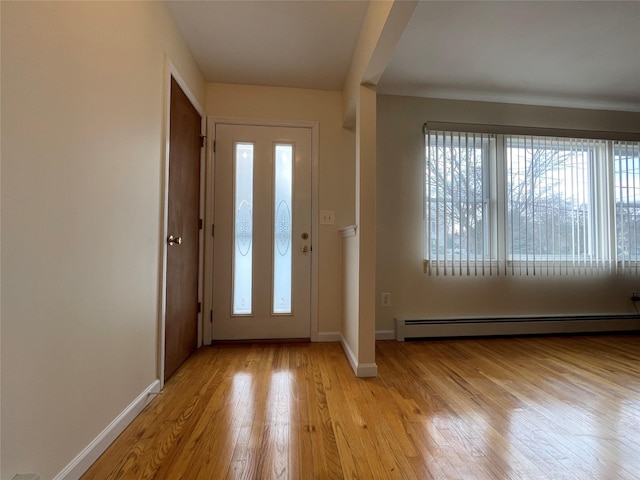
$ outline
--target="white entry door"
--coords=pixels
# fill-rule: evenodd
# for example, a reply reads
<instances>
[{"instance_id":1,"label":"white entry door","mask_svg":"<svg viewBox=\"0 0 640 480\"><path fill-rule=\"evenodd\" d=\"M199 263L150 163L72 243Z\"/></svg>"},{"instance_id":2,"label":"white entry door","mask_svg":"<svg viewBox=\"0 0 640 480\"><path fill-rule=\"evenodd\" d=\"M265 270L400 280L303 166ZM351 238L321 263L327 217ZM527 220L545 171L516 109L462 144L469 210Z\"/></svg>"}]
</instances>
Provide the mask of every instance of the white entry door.
<instances>
[{"instance_id":1,"label":"white entry door","mask_svg":"<svg viewBox=\"0 0 640 480\"><path fill-rule=\"evenodd\" d=\"M229 339L310 338L311 240L311 128L302 128L216 124L215 133L216 144L215 163L213 340Z\"/></svg>"}]
</instances>

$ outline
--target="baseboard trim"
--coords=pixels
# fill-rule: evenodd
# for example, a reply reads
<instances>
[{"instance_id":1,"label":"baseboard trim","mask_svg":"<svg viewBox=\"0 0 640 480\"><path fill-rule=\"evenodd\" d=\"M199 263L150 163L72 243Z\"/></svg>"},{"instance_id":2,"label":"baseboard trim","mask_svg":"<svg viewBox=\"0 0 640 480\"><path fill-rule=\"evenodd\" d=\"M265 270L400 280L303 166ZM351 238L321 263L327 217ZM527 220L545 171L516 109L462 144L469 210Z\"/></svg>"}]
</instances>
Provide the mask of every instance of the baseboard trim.
<instances>
[{"instance_id":1,"label":"baseboard trim","mask_svg":"<svg viewBox=\"0 0 640 480\"><path fill-rule=\"evenodd\" d=\"M367 378L376 377L378 374L378 368L376 363L368 363L364 364L359 364L355 375L359 378Z\"/></svg>"},{"instance_id":2,"label":"baseboard trim","mask_svg":"<svg viewBox=\"0 0 640 480\"><path fill-rule=\"evenodd\" d=\"M396 339L395 330L377 330L376 333L376 340L394 340Z\"/></svg>"},{"instance_id":3,"label":"baseboard trim","mask_svg":"<svg viewBox=\"0 0 640 480\"><path fill-rule=\"evenodd\" d=\"M345 353L348 359L355 374L357 378L376 377L377 375L377 364L373 363L359 364L355 355L342 335L340 335L340 342Z\"/></svg>"},{"instance_id":4,"label":"baseboard trim","mask_svg":"<svg viewBox=\"0 0 640 480\"><path fill-rule=\"evenodd\" d=\"M346 356L353 370L357 373L357 360L354 353L352 351L345 339L341 334L340 339L340 343Z\"/></svg>"},{"instance_id":5,"label":"baseboard trim","mask_svg":"<svg viewBox=\"0 0 640 480\"><path fill-rule=\"evenodd\" d=\"M341 340L341 333L339 332L319 332L316 337L315 341L318 342L340 342Z\"/></svg>"},{"instance_id":6,"label":"baseboard trim","mask_svg":"<svg viewBox=\"0 0 640 480\"><path fill-rule=\"evenodd\" d=\"M160 390L160 380L155 380L100 433L97 437L74 458L53 480L78 480L98 458L124 430L143 410Z\"/></svg>"}]
</instances>

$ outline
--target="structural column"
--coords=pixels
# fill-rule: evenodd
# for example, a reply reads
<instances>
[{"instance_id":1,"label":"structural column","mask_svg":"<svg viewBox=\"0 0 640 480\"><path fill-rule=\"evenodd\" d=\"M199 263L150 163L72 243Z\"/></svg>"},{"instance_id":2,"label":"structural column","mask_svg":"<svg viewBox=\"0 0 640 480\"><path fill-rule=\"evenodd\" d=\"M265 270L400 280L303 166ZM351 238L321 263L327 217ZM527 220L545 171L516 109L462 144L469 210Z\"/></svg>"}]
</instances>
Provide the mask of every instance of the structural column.
<instances>
[{"instance_id":1,"label":"structural column","mask_svg":"<svg viewBox=\"0 0 640 480\"><path fill-rule=\"evenodd\" d=\"M359 326L357 376L377 376L377 367L375 360L375 300L376 278L376 94L374 86L360 85L358 94L356 110L356 220L358 227L356 234L358 248L359 296L358 320Z\"/></svg>"},{"instance_id":2,"label":"structural column","mask_svg":"<svg viewBox=\"0 0 640 480\"><path fill-rule=\"evenodd\" d=\"M376 217L375 189L376 185L376 97L375 88L368 86L360 86L357 93L356 106L356 173L355 197L356 205L356 227L343 230L344 242L344 321L342 331L342 344L355 372L357 377L369 377L377 375L377 366L375 362L375 317L376 231L375 227Z\"/></svg>"}]
</instances>

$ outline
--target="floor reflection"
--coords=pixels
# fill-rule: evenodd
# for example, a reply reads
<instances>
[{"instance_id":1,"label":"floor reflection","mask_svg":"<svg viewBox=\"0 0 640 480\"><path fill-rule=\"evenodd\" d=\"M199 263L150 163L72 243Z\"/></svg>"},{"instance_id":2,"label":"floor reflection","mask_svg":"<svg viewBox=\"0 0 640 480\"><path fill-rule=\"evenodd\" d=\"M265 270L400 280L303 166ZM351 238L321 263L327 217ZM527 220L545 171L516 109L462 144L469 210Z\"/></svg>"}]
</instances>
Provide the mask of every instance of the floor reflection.
<instances>
[{"instance_id":1,"label":"floor reflection","mask_svg":"<svg viewBox=\"0 0 640 480\"><path fill-rule=\"evenodd\" d=\"M293 384L291 371L279 371L273 373L271 377L269 394L266 405L267 413L267 424L268 440L271 446L272 478L287 478L291 476L286 473L290 470L290 459L291 451L290 447L291 433L291 400L293 392Z\"/></svg>"},{"instance_id":2,"label":"floor reflection","mask_svg":"<svg viewBox=\"0 0 640 480\"><path fill-rule=\"evenodd\" d=\"M432 478L541 479L559 478L584 479L640 479L640 384L633 365L626 374L603 371L598 363L572 365L570 354L585 356L582 352L559 355L563 362L542 356L537 352L520 352L507 362L479 356L472 362L459 362L465 355L462 345L446 349L443 342L439 357L430 355L424 364L410 368L423 377L425 389L439 393L438 399L421 399L420 406L426 418L412 424L409 430L422 458L421 462Z\"/></svg>"},{"instance_id":3,"label":"floor reflection","mask_svg":"<svg viewBox=\"0 0 640 480\"><path fill-rule=\"evenodd\" d=\"M226 422L227 427L222 433L227 436L227 444L233 446L233 451L230 462L229 473L229 478L243 478L246 465L250 458L247 453L249 449L252 436L252 427L255 414L255 389L253 376L249 373L240 372L233 374L230 393L227 403L228 407L222 411L227 413Z\"/></svg>"}]
</instances>

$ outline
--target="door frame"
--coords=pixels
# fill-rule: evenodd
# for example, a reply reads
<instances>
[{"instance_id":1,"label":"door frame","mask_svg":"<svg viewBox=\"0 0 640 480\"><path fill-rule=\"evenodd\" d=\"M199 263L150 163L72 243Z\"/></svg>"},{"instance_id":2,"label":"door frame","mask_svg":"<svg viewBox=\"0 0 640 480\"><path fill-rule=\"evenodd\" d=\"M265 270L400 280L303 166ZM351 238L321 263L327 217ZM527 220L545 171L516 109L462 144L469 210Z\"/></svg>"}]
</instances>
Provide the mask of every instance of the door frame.
<instances>
[{"instance_id":1,"label":"door frame","mask_svg":"<svg viewBox=\"0 0 640 480\"><path fill-rule=\"evenodd\" d=\"M319 121L289 120L237 117L207 116L207 137L205 177L205 228L204 243L205 251L204 255L203 310L206 314L207 321L203 321L203 343L209 345L213 340L213 268L213 244L214 194L215 155L213 148L215 137L216 125L221 124L247 126L309 128L311 133L311 237L312 253L311 257L310 326L310 340L314 342L318 341L318 295L319 279L318 270L320 250L319 245L318 187Z\"/></svg>"},{"instance_id":2,"label":"door frame","mask_svg":"<svg viewBox=\"0 0 640 480\"><path fill-rule=\"evenodd\" d=\"M164 56L163 107L162 157L161 168L161 204L159 240L159 287L157 355L157 372L161 390L164 386L165 356L166 296L167 255L168 217L169 171L170 115L171 93L171 78L173 77L201 117L200 135L206 135L206 116L202 107L186 82L168 56ZM203 234L204 230L199 231L198 291L198 300L202 303L203 293L203 263L204 249ZM200 195L199 216L203 219L204 207L204 185L206 149L201 149L200 174ZM198 313L198 331L197 348L203 344L203 314Z\"/></svg>"}]
</instances>

